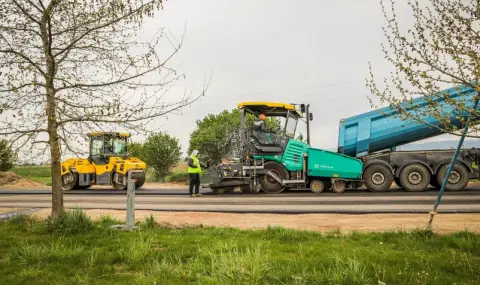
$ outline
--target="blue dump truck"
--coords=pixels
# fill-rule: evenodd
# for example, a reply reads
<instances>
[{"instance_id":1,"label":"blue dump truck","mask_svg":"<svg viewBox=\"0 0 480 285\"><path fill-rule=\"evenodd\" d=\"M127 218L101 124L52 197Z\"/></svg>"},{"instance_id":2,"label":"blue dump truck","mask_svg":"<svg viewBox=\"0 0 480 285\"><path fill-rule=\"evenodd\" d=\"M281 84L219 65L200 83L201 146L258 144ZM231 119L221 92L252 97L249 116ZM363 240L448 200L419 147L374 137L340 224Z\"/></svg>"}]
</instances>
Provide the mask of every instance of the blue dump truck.
<instances>
[{"instance_id":1,"label":"blue dump truck","mask_svg":"<svg viewBox=\"0 0 480 285\"><path fill-rule=\"evenodd\" d=\"M408 191L424 191L430 185L439 188L444 179L455 150L395 151L396 147L443 134L439 127L441 127L441 122L433 117L424 117L424 122L409 120L403 120L397 116L398 112L390 107L386 107L348 118L340 121L339 129L338 152L342 154L361 159L363 163L362 179L366 188L372 191L387 191L391 186L393 182ZM470 179L478 179L480 175L478 168L480 155L479 149L463 149L459 155L455 166L449 178L446 190L454 191L462 190L467 186ZM477 91L469 87L455 87L440 92L443 94L448 93L450 98L464 103L466 108L472 109ZM455 111L451 105L446 104L443 96L436 96L434 100L439 103L439 111L444 115L450 116L451 124L461 127L463 123L457 118L466 116ZM429 103L427 98L420 97L416 99L409 106L414 105L417 112ZM473 119L479 122L479 117ZM407 112L414 112L406 108Z\"/></svg>"}]
</instances>

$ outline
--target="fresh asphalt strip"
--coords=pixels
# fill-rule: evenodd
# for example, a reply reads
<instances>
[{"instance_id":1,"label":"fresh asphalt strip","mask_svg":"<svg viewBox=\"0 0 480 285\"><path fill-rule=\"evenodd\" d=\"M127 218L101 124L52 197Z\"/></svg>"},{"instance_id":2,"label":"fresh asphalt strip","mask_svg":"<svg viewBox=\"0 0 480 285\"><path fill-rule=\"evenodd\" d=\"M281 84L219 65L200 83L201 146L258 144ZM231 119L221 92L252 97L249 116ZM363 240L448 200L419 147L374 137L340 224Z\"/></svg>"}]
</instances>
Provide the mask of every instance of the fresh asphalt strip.
<instances>
[{"instance_id":1,"label":"fresh asphalt strip","mask_svg":"<svg viewBox=\"0 0 480 285\"><path fill-rule=\"evenodd\" d=\"M430 189L423 192L409 192L402 190L395 190L384 192L372 192L361 190L351 190L339 194L330 192L326 192L315 194L308 191L288 191L277 194L267 194L263 193L253 194L238 194L234 193L216 194L210 191L201 191L204 195L220 197L256 197L286 198L286 196L291 197L330 197L334 196L337 197L344 196L353 197L357 196L362 197L415 196L438 196L438 189ZM162 189L160 190L136 190L134 194L138 196L147 195L184 196L188 195L188 190L168 189ZM65 191L63 195L117 195L124 196L128 193L126 191L112 190L98 190L93 189L89 190L79 190ZM0 190L0 195L51 195L51 190ZM450 191L445 191L444 196L476 196L480 197L480 189L477 188L473 189L467 189L463 191L454 192Z\"/></svg>"},{"instance_id":2,"label":"fresh asphalt strip","mask_svg":"<svg viewBox=\"0 0 480 285\"><path fill-rule=\"evenodd\" d=\"M349 200L327 200L281 201L269 200L253 201L255 200L244 201L237 199L233 201L218 201L204 200L201 198L196 198L193 200L165 201L159 200L143 201L136 199L136 204L138 205L152 203L176 205L250 205L254 206L267 205L310 205L314 206L329 205L399 205L433 205L436 199L418 199L372 200L363 200L359 201ZM480 199L443 199L441 202L442 205L480 205ZM10 199L6 200L0 200L0 205L6 202L11 203L27 203L32 204L49 202L52 200L35 200L27 201L24 199ZM97 201L82 197L78 199L66 201L72 203L106 203L111 202L118 203L122 203L122 200L118 201Z\"/></svg>"}]
</instances>

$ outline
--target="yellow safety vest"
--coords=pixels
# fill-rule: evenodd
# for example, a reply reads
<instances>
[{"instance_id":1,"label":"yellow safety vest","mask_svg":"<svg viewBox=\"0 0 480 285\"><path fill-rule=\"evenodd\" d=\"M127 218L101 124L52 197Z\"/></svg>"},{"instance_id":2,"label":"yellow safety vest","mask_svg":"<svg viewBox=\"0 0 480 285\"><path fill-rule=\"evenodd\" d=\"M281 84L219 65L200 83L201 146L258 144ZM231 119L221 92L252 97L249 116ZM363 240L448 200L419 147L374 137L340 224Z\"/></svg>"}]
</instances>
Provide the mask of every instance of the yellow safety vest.
<instances>
[{"instance_id":1,"label":"yellow safety vest","mask_svg":"<svg viewBox=\"0 0 480 285\"><path fill-rule=\"evenodd\" d=\"M196 173L200 173L202 172L201 167L199 163L199 161L197 157L193 155L189 156L192 158L194 166L195 165L197 165L197 168L195 168L189 167L188 169L188 173L194 174Z\"/></svg>"}]
</instances>

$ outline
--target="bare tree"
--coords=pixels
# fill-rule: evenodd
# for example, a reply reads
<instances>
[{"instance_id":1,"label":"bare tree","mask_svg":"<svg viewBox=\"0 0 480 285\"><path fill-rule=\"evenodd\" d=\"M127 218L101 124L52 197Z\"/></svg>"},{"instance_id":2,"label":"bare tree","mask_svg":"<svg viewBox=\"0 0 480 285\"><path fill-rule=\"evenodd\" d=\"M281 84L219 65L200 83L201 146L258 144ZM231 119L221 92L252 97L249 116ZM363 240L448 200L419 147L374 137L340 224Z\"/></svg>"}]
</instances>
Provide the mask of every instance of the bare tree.
<instances>
[{"instance_id":1,"label":"bare tree","mask_svg":"<svg viewBox=\"0 0 480 285\"><path fill-rule=\"evenodd\" d=\"M63 211L63 199L60 173L62 152L79 153L78 142L88 131L115 127L138 132L146 131L149 121L187 106L204 94L208 82L196 96L191 93L175 94L175 100L168 99L166 93L175 83L185 77L168 64L181 47L183 40L177 40L161 28L149 40L142 36L142 23L163 8L161 0L0 0L0 111L1 115L0 135L7 137L15 148L45 144L50 153L52 180L52 218L56 219ZM158 46L165 42L169 45L160 54Z\"/></svg>"},{"instance_id":2,"label":"bare tree","mask_svg":"<svg viewBox=\"0 0 480 285\"><path fill-rule=\"evenodd\" d=\"M441 132L457 135L469 116L478 116L478 111L473 109L473 102L467 102L463 96L454 98L441 91L447 88L467 86L477 90L477 84L480 73L480 28L478 20L480 15L479 10L478 0L439 0L423 1L411 0L397 4L395 0L381 0L381 5L386 23L384 29L387 45L382 45L385 57L392 65L394 70L389 78L384 78L383 82L376 82L372 69L370 64L370 77L366 80L373 96L369 99L373 107L377 107L372 97L379 99L380 105L387 104L393 109L398 111L398 116L405 120L415 121L419 123L429 124L433 128L438 128ZM397 10L399 4L408 5L413 17L413 24L407 23L400 23ZM468 136L477 137L471 134L479 131L478 120L473 120L468 123L470 131ZM418 96L423 96L428 104L424 106L415 105L412 99ZM454 119L459 120L461 124L452 124L452 113L443 112L441 108L450 109L457 115ZM440 124L431 124L427 122L429 118L435 118Z\"/></svg>"}]
</instances>

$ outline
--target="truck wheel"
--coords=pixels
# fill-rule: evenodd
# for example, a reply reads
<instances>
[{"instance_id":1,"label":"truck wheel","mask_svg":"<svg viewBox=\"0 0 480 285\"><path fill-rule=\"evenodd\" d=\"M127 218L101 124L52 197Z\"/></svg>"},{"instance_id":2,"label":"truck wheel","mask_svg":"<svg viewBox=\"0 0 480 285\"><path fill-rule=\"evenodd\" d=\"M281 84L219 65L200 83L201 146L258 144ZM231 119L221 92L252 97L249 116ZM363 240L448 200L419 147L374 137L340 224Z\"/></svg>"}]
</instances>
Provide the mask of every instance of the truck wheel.
<instances>
[{"instance_id":1,"label":"truck wheel","mask_svg":"<svg viewBox=\"0 0 480 285\"><path fill-rule=\"evenodd\" d=\"M364 171L363 176L367 189L373 192L383 192L389 190L394 180L393 175L389 168L385 166L380 164L370 166Z\"/></svg>"},{"instance_id":2,"label":"truck wheel","mask_svg":"<svg viewBox=\"0 0 480 285\"><path fill-rule=\"evenodd\" d=\"M394 177L394 181L398 187L403 188L402 184L401 186L400 178L396 177Z\"/></svg>"},{"instance_id":3,"label":"truck wheel","mask_svg":"<svg viewBox=\"0 0 480 285\"><path fill-rule=\"evenodd\" d=\"M405 190L412 192L417 192L424 191L428 187L430 183L430 179L431 175L427 168L420 164L416 163L412 164L406 166L401 172L400 177L400 182Z\"/></svg>"},{"instance_id":4,"label":"truck wheel","mask_svg":"<svg viewBox=\"0 0 480 285\"><path fill-rule=\"evenodd\" d=\"M258 180L262 187L262 191L268 194L277 194L281 192L286 188L285 185L281 185L279 182L269 175L264 175ZM283 180L287 178L288 174L284 167L280 164L275 162L266 162L264 165L264 169L268 172L270 171L280 179Z\"/></svg>"},{"instance_id":5,"label":"truck wheel","mask_svg":"<svg viewBox=\"0 0 480 285\"><path fill-rule=\"evenodd\" d=\"M432 175L431 178L430 185L436 189L440 189L441 188L441 184L438 184L438 177L436 175Z\"/></svg>"},{"instance_id":6,"label":"truck wheel","mask_svg":"<svg viewBox=\"0 0 480 285\"><path fill-rule=\"evenodd\" d=\"M311 192L316 193L322 193L325 188L325 187L324 183L320 180L313 180L310 184L310 188Z\"/></svg>"},{"instance_id":7,"label":"truck wheel","mask_svg":"<svg viewBox=\"0 0 480 285\"><path fill-rule=\"evenodd\" d=\"M339 181L335 181L334 185L333 183L332 191L336 193L341 193L345 192L346 186L346 182L342 180L337 180Z\"/></svg>"},{"instance_id":8,"label":"truck wheel","mask_svg":"<svg viewBox=\"0 0 480 285\"><path fill-rule=\"evenodd\" d=\"M469 181L468 171L465 166L459 164L455 164L447 183L446 190L451 191L459 191L463 190L468 185ZM438 187L440 188L446 175L449 165L445 165L440 168L437 174L437 182L440 186Z\"/></svg>"}]
</instances>

